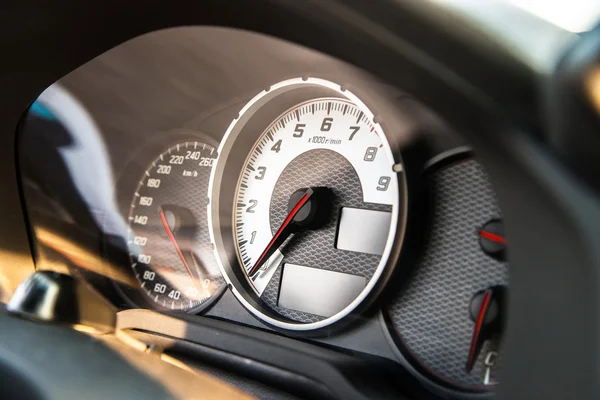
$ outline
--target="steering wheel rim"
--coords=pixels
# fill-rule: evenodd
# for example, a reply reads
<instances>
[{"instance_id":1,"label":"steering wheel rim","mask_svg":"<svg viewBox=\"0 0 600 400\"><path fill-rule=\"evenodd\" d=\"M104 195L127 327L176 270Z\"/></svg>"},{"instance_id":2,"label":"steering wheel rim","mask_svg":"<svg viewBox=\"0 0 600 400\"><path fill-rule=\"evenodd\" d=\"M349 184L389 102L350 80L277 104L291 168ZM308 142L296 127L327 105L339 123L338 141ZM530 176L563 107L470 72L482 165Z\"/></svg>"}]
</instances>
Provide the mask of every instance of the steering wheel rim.
<instances>
[{"instance_id":1,"label":"steering wheel rim","mask_svg":"<svg viewBox=\"0 0 600 400\"><path fill-rule=\"evenodd\" d=\"M133 37L158 29L184 25L220 25L266 33L320 50L350 62L411 93L445 119L469 140L490 176L503 211L510 247L511 275L505 369L498 398L596 398L600 393L598 385L600 335L598 324L600 245L600 198L554 156L552 148L544 141L544 125L540 86L546 78L531 66L499 47L454 33L440 24L430 11L411 2L360 1L292 2L281 0L233 3L184 1L170 7L160 2L109 2L96 0L82 3L60 0L49 4L32 0L4 6L6 23L0 24L0 41L5 52L0 69L3 89L0 93L0 173L7 184L0 202L0 217L9 233L0 234L0 247L12 250L6 257L3 269L32 271L33 265L23 217L13 211L21 209L15 159L15 129L23 112L39 93L54 81L91 58ZM461 54L434 54L446 45ZM470 77L474 63L486 73ZM423 42L411 43L420 34Z\"/></svg>"}]
</instances>

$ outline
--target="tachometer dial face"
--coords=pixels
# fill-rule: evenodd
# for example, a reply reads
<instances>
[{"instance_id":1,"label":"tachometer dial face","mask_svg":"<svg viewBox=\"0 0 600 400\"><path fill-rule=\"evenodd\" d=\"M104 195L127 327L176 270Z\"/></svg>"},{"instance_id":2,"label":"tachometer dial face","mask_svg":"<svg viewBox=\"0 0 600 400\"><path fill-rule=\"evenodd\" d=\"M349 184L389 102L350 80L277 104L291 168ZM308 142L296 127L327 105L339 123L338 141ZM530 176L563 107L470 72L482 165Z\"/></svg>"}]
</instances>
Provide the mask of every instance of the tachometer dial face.
<instances>
[{"instance_id":1,"label":"tachometer dial face","mask_svg":"<svg viewBox=\"0 0 600 400\"><path fill-rule=\"evenodd\" d=\"M224 283L215 260L209 238L207 222L207 189L210 170L215 161L217 153L213 146L199 141L191 141L177 144L160 155L145 172L134 194L128 218L129 222L128 241L132 268L142 290L150 302L160 308L172 310L197 310L221 289Z\"/></svg>"},{"instance_id":2,"label":"tachometer dial face","mask_svg":"<svg viewBox=\"0 0 600 400\"><path fill-rule=\"evenodd\" d=\"M256 293L262 294L276 269L264 264L260 271L254 268L261 255L299 198L293 193L313 187L323 188L330 199L312 201L316 207L326 207L321 226L312 229L296 228L294 248L285 249L285 261L305 264L309 267L336 270L345 273L359 252L365 259L363 275L369 275L369 267L379 264L387 240L393 203L398 196L398 182L383 149L383 144L373 124L357 106L347 100L327 98L307 102L288 110L267 130L254 146L247 160L237 187L234 220L238 256ZM361 221L372 220L379 224L373 236L360 235ZM342 227L335 226L339 219Z\"/></svg>"},{"instance_id":3,"label":"tachometer dial face","mask_svg":"<svg viewBox=\"0 0 600 400\"><path fill-rule=\"evenodd\" d=\"M225 259L217 251L220 261L232 266L233 271L224 268L233 282L243 281L234 290L255 315L275 326L287 329L306 330L318 329L338 320L353 311L372 292L389 266L390 254L396 239L399 217L403 212L403 184L402 165L394 156L380 125L373 121L373 114L358 98L334 89L335 85L320 79L285 81L280 87L288 89L296 84L302 89L315 87L321 90L299 94L310 98L279 112L274 119L264 121L248 120L244 126L250 134L262 123L262 129L246 152L245 161L239 165L237 184L231 188L234 199L231 214L232 253ZM252 110L255 100L245 109L255 117L260 116L260 111ZM237 139L245 135L245 129L239 129ZM222 153L221 158L229 158L227 153Z\"/></svg>"}]
</instances>

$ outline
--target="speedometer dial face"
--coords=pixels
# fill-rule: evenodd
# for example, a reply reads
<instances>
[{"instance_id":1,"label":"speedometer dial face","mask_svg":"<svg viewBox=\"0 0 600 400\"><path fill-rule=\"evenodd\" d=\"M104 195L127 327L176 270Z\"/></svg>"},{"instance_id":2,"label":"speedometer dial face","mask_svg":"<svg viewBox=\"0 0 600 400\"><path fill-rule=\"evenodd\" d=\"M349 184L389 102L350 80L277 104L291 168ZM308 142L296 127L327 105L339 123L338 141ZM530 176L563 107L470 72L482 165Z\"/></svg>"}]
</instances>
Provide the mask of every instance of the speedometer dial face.
<instances>
[{"instance_id":1,"label":"speedometer dial face","mask_svg":"<svg viewBox=\"0 0 600 400\"><path fill-rule=\"evenodd\" d=\"M158 156L145 172L134 194L128 218L129 222L128 243L132 269L148 301L158 308L172 310L197 310L222 289L224 283L214 258L209 238L207 222L207 189L210 170L218 153L213 146L200 141L190 141L177 144Z\"/></svg>"},{"instance_id":2,"label":"speedometer dial face","mask_svg":"<svg viewBox=\"0 0 600 400\"><path fill-rule=\"evenodd\" d=\"M312 98L299 102L263 124L261 132L246 153L245 160L239 167L238 183L233 187L232 238L235 259L230 256L225 262L233 265L233 271L223 268L234 283L235 292L253 313L272 325L286 329L309 330L321 328L349 314L368 297L389 269L390 254L395 243L400 211L403 204L400 186L404 184L401 163L395 159L380 125L375 123L371 111L350 93L339 94L328 81L312 80L287 81L292 87L295 81L301 89L306 85L323 84ZM256 121L249 120L246 126L259 125ZM245 133L241 128L238 138Z\"/></svg>"}]
</instances>

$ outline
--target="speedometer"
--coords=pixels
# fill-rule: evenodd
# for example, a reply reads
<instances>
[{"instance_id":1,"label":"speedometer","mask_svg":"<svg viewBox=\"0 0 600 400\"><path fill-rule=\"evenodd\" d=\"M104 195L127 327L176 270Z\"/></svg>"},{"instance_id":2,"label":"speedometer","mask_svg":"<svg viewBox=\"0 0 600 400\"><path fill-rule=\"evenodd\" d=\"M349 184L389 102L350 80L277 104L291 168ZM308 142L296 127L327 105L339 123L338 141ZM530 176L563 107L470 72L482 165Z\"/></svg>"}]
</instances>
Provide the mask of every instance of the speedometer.
<instances>
[{"instance_id":1,"label":"speedometer","mask_svg":"<svg viewBox=\"0 0 600 400\"><path fill-rule=\"evenodd\" d=\"M172 146L158 156L144 172L133 195L128 216L129 227L127 240L132 270L146 299L153 307L165 310L188 311L198 311L222 290L224 282L215 261L209 238L207 223L207 188L210 171L218 153L212 145L199 141L186 141Z\"/></svg>"},{"instance_id":2,"label":"speedometer","mask_svg":"<svg viewBox=\"0 0 600 400\"><path fill-rule=\"evenodd\" d=\"M318 79L297 79L279 83L251 100L230 127L220 149L220 158L212 176L211 226L219 262L236 295L257 316L272 326L295 330L315 330L337 321L371 300L393 269L405 224L406 193L402 162L392 150L380 124L374 121L373 113L353 94L330 82Z\"/></svg>"}]
</instances>

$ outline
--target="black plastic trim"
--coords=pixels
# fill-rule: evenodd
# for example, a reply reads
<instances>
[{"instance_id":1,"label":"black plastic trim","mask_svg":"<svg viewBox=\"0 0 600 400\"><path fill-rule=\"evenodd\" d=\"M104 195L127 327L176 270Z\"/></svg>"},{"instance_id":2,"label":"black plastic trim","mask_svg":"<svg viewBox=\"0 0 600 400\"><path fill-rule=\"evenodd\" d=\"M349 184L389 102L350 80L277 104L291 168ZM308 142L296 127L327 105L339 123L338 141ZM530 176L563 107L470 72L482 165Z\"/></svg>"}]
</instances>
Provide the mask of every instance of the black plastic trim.
<instances>
[{"instance_id":1,"label":"black plastic trim","mask_svg":"<svg viewBox=\"0 0 600 400\"><path fill-rule=\"evenodd\" d=\"M193 355L205 361L224 367L229 367L238 372L270 384L289 385L307 385L302 391L306 394L318 394L318 397L330 397L344 399L394 398L401 399L413 392L410 388L415 386L414 379L400 366L390 360L357 352L348 352L321 345L313 344L290 338L204 317L187 315L179 319L166 315L147 310L128 310L118 313L118 328L153 333L176 340L175 351L183 349L188 356Z\"/></svg>"}]
</instances>

